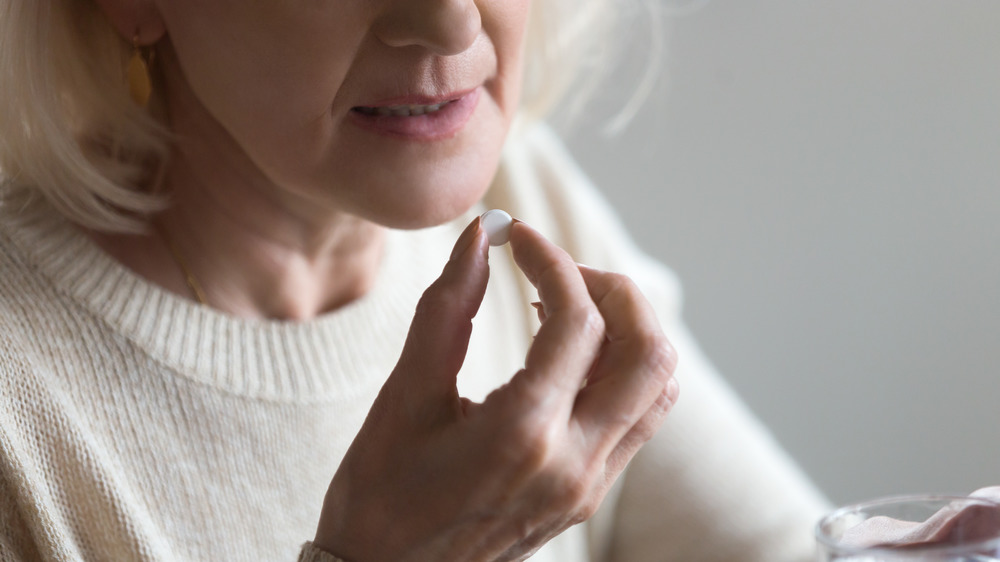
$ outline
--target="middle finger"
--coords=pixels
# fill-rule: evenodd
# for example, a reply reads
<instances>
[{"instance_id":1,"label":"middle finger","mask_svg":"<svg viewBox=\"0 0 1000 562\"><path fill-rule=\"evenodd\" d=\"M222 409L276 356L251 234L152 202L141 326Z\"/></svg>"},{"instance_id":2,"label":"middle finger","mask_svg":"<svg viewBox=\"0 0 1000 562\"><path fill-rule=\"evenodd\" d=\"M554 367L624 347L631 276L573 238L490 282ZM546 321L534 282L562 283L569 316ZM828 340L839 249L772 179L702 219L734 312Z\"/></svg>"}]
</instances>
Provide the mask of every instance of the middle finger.
<instances>
[{"instance_id":1,"label":"middle finger","mask_svg":"<svg viewBox=\"0 0 1000 562\"><path fill-rule=\"evenodd\" d=\"M566 252L549 241L524 223L516 222L512 229L510 243L515 261L538 291L546 319L536 335L526 357L525 368L519 375L535 396L551 396L554 389L558 394L558 401L565 406L568 414L579 390L598 354L605 337L605 323L591 296L576 264Z\"/></svg>"}]
</instances>

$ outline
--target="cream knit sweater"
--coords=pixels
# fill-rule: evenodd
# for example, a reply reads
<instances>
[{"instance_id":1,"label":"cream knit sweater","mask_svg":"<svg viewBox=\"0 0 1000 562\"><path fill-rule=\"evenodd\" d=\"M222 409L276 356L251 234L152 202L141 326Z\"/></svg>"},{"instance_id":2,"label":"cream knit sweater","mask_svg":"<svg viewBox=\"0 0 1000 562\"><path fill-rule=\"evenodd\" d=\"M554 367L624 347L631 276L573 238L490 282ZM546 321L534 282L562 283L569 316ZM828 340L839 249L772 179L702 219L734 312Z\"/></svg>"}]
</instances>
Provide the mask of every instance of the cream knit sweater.
<instances>
[{"instance_id":1,"label":"cream knit sweater","mask_svg":"<svg viewBox=\"0 0 1000 562\"><path fill-rule=\"evenodd\" d=\"M312 538L326 488L398 354L418 296L439 273L466 217L451 224L421 231L391 233L377 284L364 298L315 321L296 323L240 320L174 296L130 273L42 203L0 206L0 561L52 560L334 560L302 543ZM536 554L535 561L735 561L800 562L811 558L811 526L825 504L705 362L679 321L679 289L669 273L637 252L609 211L548 130L539 127L510 141L487 205L505 208L549 235L582 262L631 274L655 305L680 356L681 401L657 437L642 450L593 521L566 532ZM479 399L518 369L535 327L531 293L504 249L492 249L490 284L459 385L465 395Z\"/></svg>"}]
</instances>

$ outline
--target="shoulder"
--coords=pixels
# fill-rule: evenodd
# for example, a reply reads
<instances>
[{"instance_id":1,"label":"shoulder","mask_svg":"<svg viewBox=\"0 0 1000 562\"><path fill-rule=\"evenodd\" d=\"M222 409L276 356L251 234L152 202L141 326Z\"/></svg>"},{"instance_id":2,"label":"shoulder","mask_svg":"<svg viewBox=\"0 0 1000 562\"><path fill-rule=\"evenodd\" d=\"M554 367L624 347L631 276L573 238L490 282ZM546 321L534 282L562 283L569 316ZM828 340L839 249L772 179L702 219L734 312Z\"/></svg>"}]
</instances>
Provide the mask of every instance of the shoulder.
<instances>
[{"instance_id":1,"label":"shoulder","mask_svg":"<svg viewBox=\"0 0 1000 562\"><path fill-rule=\"evenodd\" d=\"M23 331L26 301L31 299L31 284L27 280L28 269L24 261L24 257L18 252L5 232L0 229L0 358L7 347Z\"/></svg>"},{"instance_id":2,"label":"shoulder","mask_svg":"<svg viewBox=\"0 0 1000 562\"><path fill-rule=\"evenodd\" d=\"M0 344L23 331L25 321L30 315L31 301L35 301L37 290L40 284L27 258L15 242L16 230L8 223L0 227Z\"/></svg>"},{"instance_id":3,"label":"shoulder","mask_svg":"<svg viewBox=\"0 0 1000 562\"><path fill-rule=\"evenodd\" d=\"M0 402L5 394L8 399L15 387L23 383L28 373L34 370L33 366L43 352L42 345L51 334L51 319L54 313L49 292L49 283L39 275L31 261L15 241L18 232L5 215L4 224L0 226Z\"/></svg>"},{"instance_id":4,"label":"shoulder","mask_svg":"<svg viewBox=\"0 0 1000 562\"><path fill-rule=\"evenodd\" d=\"M13 282L17 277L5 261L7 257L0 247L0 409L4 409L4 405L15 393L15 387L23 382L26 375L31 369L33 351L30 342L39 340L40 335L35 328L32 315L24 303L26 295L22 295L18 284Z\"/></svg>"}]
</instances>

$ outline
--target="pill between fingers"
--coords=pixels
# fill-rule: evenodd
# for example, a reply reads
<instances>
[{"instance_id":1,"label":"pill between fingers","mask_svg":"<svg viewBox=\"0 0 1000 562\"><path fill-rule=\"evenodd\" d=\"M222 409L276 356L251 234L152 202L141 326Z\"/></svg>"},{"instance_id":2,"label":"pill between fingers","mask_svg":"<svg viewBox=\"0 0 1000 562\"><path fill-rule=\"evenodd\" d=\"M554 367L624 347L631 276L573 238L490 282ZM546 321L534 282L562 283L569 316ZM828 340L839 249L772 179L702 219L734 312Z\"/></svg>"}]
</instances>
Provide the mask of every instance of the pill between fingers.
<instances>
[{"instance_id":1,"label":"pill between fingers","mask_svg":"<svg viewBox=\"0 0 1000 562\"><path fill-rule=\"evenodd\" d=\"M486 233L491 246L500 246L505 244L509 241L513 218L506 212L499 209L493 209L481 214L481 220L482 226Z\"/></svg>"}]
</instances>

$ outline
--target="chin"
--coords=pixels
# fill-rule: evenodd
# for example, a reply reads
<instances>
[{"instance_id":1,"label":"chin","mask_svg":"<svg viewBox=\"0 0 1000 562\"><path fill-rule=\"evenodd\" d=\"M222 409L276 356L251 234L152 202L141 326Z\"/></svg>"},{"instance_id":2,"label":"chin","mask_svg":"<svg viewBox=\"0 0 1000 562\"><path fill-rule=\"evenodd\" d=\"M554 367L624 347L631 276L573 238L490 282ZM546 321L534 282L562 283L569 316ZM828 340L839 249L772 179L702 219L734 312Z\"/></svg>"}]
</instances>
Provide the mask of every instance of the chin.
<instances>
[{"instance_id":1,"label":"chin","mask_svg":"<svg viewBox=\"0 0 1000 562\"><path fill-rule=\"evenodd\" d=\"M405 158L379 166L365 165L353 167L347 184L360 187L340 191L340 198L345 207L362 218L389 228L412 230L440 225L460 217L480 201L489 189L498 168L501 144L486 150L468 149L454 153L444 158Z\"/></svg>"},{"instance_id":2,"label":"chin","mask_svg":"<svg viewBox=\"0 0 1000 562\"><path fill-rule=\"evenodd\" d=\"M454 220L466 213L481 200L489 188L493 176L492 172L488 177L481 178L477 181L464 182L460 185L441 186L413 189L403 197L392 197L366 212L361 211L370 220L389 228L412 230L437 226Z\"/></svg>"}]
</instances>

